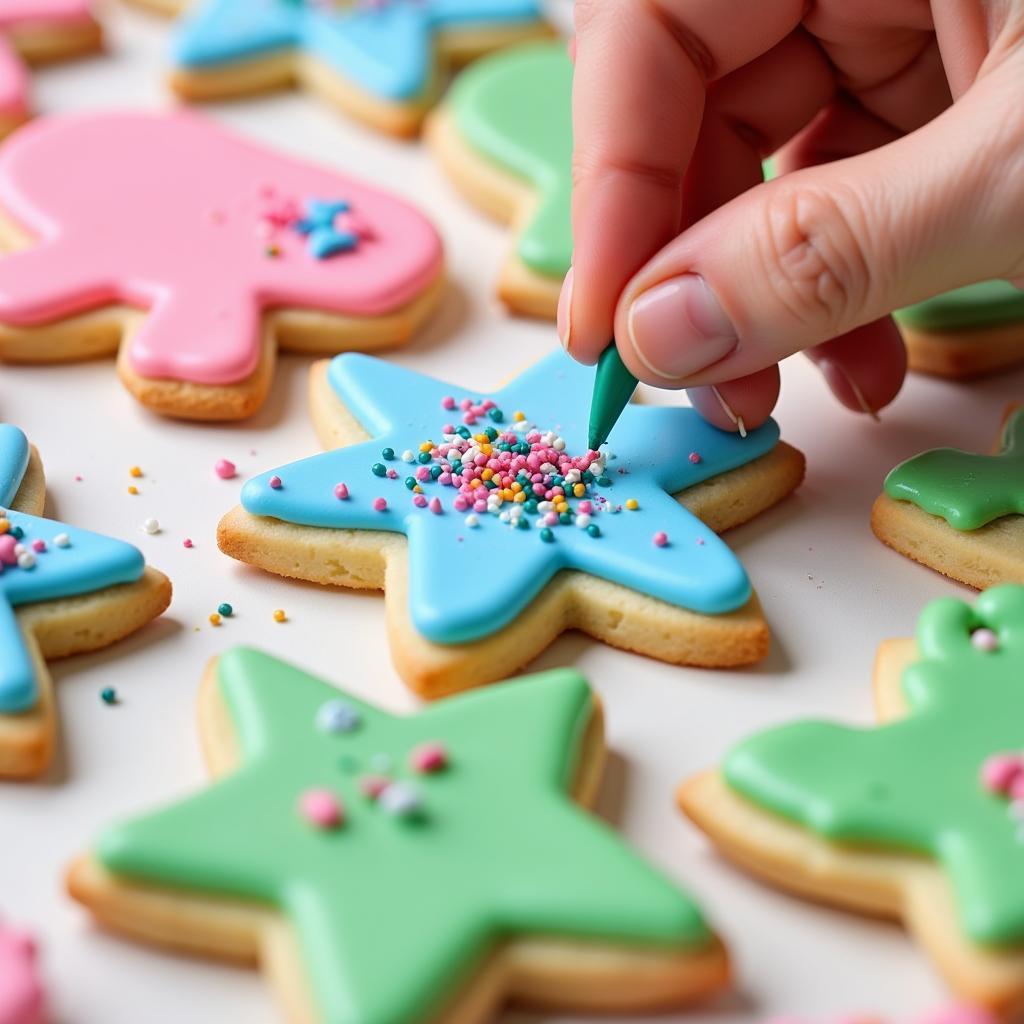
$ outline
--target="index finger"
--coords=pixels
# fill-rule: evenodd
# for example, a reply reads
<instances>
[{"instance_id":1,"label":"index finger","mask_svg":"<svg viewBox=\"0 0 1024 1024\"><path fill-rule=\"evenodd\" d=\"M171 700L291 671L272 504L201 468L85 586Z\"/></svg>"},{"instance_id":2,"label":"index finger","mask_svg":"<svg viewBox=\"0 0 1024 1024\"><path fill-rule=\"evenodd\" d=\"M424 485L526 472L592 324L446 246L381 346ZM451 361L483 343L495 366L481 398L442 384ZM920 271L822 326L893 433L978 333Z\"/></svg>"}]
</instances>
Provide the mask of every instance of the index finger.
<instances>
[{"instance_id":1,"label":"index finger","mask_svg":"<svg viewBox=\"0 0 1024 1024\"><path fill-rule=\"evenodd\" d=\"M559 331L563 344L579 361L594 363L611 338L617 299L630 278L682 229L682 182L700 130L707 84L771 49L799 24L804 6L802 0L770 0L752 5L748 0L576 0L576 65L573 94L574 157L573 225L574 259L559 306Z\"/></svg>"}]
</instances>

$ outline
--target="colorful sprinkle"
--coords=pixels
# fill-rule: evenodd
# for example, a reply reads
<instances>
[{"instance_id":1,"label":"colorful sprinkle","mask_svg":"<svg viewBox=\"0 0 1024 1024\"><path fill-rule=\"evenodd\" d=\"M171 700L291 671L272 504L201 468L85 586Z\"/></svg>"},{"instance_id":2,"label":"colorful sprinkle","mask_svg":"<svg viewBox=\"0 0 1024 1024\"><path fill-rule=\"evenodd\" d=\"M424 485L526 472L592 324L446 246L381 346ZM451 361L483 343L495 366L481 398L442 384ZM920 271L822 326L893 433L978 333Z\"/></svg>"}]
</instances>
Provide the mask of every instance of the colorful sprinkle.
<instances>
[{"instance_id":1,"label":"colorful sprinkle","mask_svg":"<svg viewBox=\"0 0 1024 1024\"><path fill-rule=\"evenodd\" d=\"M981 780L984 787L991 792L1006 795L1010 794L1019 782L1024 781L1024 754L1014 753L1001 753L990 756L983 764L981 771Z\"/></svg>"},{"instance_id":2,"label":"colorful sprinkle","mask_svg":"<svg viewBox=\"0 0 1024 1024\"><path fill-rule=\"evenodd\" d=\"M268 482L270 487L276 490L281 489L283 485L280 477L276 475L273 475Z\"/></svg>"},{"instance_id":3,"label":"colorful sprinkle","mask_svg":"<svg viewBox=\"0 0 1024 1024\"><path fill-rule=\"evenodd\" d=\"M127 492L131 495L138 495L139 491L137 487L133 485L131 485L127 488Z\"/></svg>"},{"instance_id":4,"label":"colorful sprinkle","mask_svg":"<svg viewBox=\"0 0 1024 1024\"><path fill-rule=\"evenodd\" d=\"M382 448L381 457L386 461L391 461L395 459L396 455L394 449L388 447Z\"/></svg>"},{"instance_id":5,"label":"colorful sprinkle","mask_svg":"<svg viewBox=\"0 0 1024 1024\"><path fill-rule=\"evenodd\" d=\"M186 537L183 541L183 548L190 549L194 547L193 542L191 538Z\"/></svg>"},{"instance_id":6,"label":"colorful sprinkle","mask_svg":"<svg viewBox=\"0 0 1024 1024\"><path fill-rule=\"evenodd\" d=\"M372 465L371 470L374 475L379 477L383 477L386 475L387 469L382 463L376 463Z\"/></svg>"},{"instance_id":7,"label":"colorful sprinkle","mask_svg":"<svg viewBox=\"0 0 1024 1024\"><path fill-rule=\"evenodd\" d=\"M53 537L53 544L59 548L66 548L70 546L70 536L66 533L59 533Z\"/></svg>"},{"instance_id":8,"label":"colorful sprinkle","mask_svg":"<svg viewBox=\"0 0 1024 1024\"><path fill-rule=\"evenodd\" d=\"M287 618L285 611L282 609L276 609L273 613L273 618L276 622L281 623L285 622Z\"/></svg>"},{"instance_id":9,"label":"colorful sprinkle","mask_svg":"<svg viewBox=\"0 0 1024 1024\"><path fill-rule=\"evenodd\" d=\"M216 627L220 626L221 622L221 615L215 612L209 615L208 618L209 621L212 626Z\"/></svg>"},{"instance_id":10,"label":"colorful sprinkle","mask_svg":"<svg viewBox=\"0 0 1024 1024\"><path fill-rule=\"evenodd\" d=\"M360 777L357 784L361 793L370 800L377 800L380 796L391 784L391 780L385 776L377 774L369 774Z\"/></svg>"},{"instance_id":11,"label":"colorful sprinkle","mask_svg":"<svg viewBox=\"0 0 1024 1024\"><path fill-rule=\"evenodd\" d=\"M688 455L689 461L693 464L699 464L702 460L701 456L698 452L694 451Z\"/></svg>"},{"instance_id":12,"label":"colorful sprinkle","mask_svg":"<svg viewBox=\"0 0 1024 1024\"><path fill-rule=\"evenodd\" d=\"M344 808L340 800L331 791L324 789L309 789L300 795L298 803L298 809L301 816L310 824L321 829L332 829L342 826L344 819Z\"/></svg>"},{"instance_id":13,"label":"colorful sprinkle","mask_svg":"<svg viewBox=\"0 0 1024 1024\"><path fill-rule=\"evenodd\" d=\"M442 744L435 742L429 742L416 747L410 754L409 763L413 771L422 774L429 774L441 771L448 766L448 753Z\"/></svg>"},{"instance_id":14,"label":"colorful sprinkle","mask_svg":"<svg viewBox=\"0 0 1024 1024\"><path fill-rule=\"evenodd\" d=\"M154 518L146 518L143 522L141 527L142 531L149 535L155 535L159 533L161 528L158 520Z\"/></svg>"},{"instance_id":15,"label":"colorful sprinkle","mask_svg":"<svg viewBox=\"0 0 1024 1024\"><path fill-rule=\"evenodd\" d=\"M403 461L407 463L411 463L415 461L415 455L412 451L407 449L403 452L401 457Z\"/></svg>"},{"instance_id":16,"label":"colorful sprinkle","mask_svg":"<svg viewBox=\"0 0 1024 1024\"><path fill-rule=\"evenodd\" d=\"M362 717L358 709L350 703L339 698L325 702L318 710L316 716L316 726L320 731L334 733L348 733L354 731L361 723Z\"/></svg>"},{"instance_id":17,"label":"colorful sprinkle","mask_svg":"<svg viewBox=\"0 0 1024 1024\"><path fill-rule=\"evenodd\" d=\"M349 489L344 482L339 482L334 489L334 495L339 500L347 500L350 495Z\"/></svg>"},{"instance_id":18,"label":"colorful sprinkle","mask_svg":"<svg viewBox=\"0 0 1024 1024\"><path fill-rule=\"evenodd\" d=\"M41 539L37 539L33 541L31 546L34 552L38 553L42 553L46 551L46 543Z\"/></svg>"},{"instance_id":19,"label":"colorful sprinkle","mask_svg":"<svg viewBox=\"0 0 1024 1024\"><path fill-rule=\"evenodd\" d=\"M477 515L472 513L467 515L464 521L465 525L471 529L479 527L479 519Z\"/></svg>"},{"instance_id":20,"label":"colorful sprinkle","mask_svg":"<svg viewBox=\"0 0 1024 1024\"><path fill-rule=\"evenodd\" d=\"M407 818L417 815L422 810L422 801L418 790L410 784L399 781L390 783L378 796L378 805L386 812L396 817Z\"/></svg>"},{"instance_id":21,"label":"colorful sprinkle","mask_svg":"<svg viewBox=\"0 0 1024 1024\"><path fill-rule=\"evenodd\" d=\"M129 472L130 476L134 478L139 478L143 476L143 472L138 465L130 467Z\"/></svg>"},{"instance_id":22,"label":"colorful sprinkle","mask_svg":"<svg viewBox=\"0 0 1024 1024\"><path fill-rule=\"evenodd\" d=\"M986 652L992 652L999 648L999 640L997 634L992 630L984 627L974 630L971 634L971 642L975 649Z\"/></svg>"},{"instance_id":23,"label":"colorful sprinkle","mask_svg":"<svg viewBox=\"0 0 1024 1024\"><path fill-rule=\"evenodd\" d=\"M101 690L100 697L104 704L109 705L115 705L118 701L118 696L116 690L110 686Z\"/></svg>"},{"instance_id":24,"label":"colorful sprinkle","mask_svg":"<svg viewBox=\"0 0 1024 1024\"><path fill-rule=\"evenodd\" d=\"M442 514L443 510L441 502L439 498L435 497L430 499L428 507L431 512L435 514Z\"/></svg>"},{"instance_id":25,"label":"colorful sprinkle","mask_svg":"<svg viewBox=\"0 0 1024 1024\"><path fill-rule=\"evenodd\" d=\"M380 512L384 512L387 508L387 501L382 497L378 497L373 500L372 506L375 511Z\"/></svg>"},{"instance_id":26,"label":"colorful sprinkle","mask_svg":"<svg viewBox=\"0 0 1024 1024\"><path fill-rule=\"evenodd\" d=\"M629 510L634 511L639 509L639 505L638 501L634 498L628 498L625 503L625 507Z\"/></svg>"},{"instance_id":27,"label":"colorful sprinkle","mask_svg":"<svg viewBox=\"0 0 1024 1024\"><path fill-rule=\"evenodd\" d=\"M233 607L230 603L224 602L219 605L217 610L220 615L227 618L233 616Z\"/></svg>"},{"instance_id":28,"label":"colorful sprinkle","mask_svg":"<svg viewBox=\"0 0 1024 1024\"><path fill-rule=\"evenodd\" d=\"M236 476L237 470L234 463L226 459L219 459L214 466L214 470L217 476L222 479L230 479Z\"/></svg>"},{"instance_id":29,"label":"colorful sprinkle","mask_svg":"<svg viewBox=\"0 0 1024 1024\"><path fill-rule=\"evenodd\" d=\"M652 536L653 544L658 547L667 547L669 540L667 533L659 531Z\"/></svg>"}]
</instances>

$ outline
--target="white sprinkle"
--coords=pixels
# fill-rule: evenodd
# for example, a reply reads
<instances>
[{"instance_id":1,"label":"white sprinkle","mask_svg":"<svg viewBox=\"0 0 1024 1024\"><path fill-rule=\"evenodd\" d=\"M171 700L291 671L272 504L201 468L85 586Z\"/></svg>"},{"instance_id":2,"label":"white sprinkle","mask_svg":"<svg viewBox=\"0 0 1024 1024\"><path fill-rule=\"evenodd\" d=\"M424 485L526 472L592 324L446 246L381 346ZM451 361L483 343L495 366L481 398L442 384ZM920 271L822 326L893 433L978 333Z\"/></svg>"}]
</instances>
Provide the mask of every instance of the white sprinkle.
<instances>
[{"instance_id":1,"label":"white sprinkle","mask_svg":"<svg viewBox=\"0 0 1024 1024\"><path fill-rule=\"evenodd\" d=\"M559 437L555 439L551 446L553 448L557 451L564 451L566 446L565 440Z\"/></svg>"},{"instance_id":2,"label":"white sprinkle","mask_svg":"<svg viewBox=\"0 0 1024 1024\"><path fill-rule=\"evenodd\" d=\"M549 462L545 462L545 463L541 465L540 470L542 473L549 474L553 474L557 472L557 467Z\"/></svg>"},{"instance_id":3,"label":"white sprinkle","mask_svg":"<svg viewBox=\"0 0 1024 1024\"><path fill-rule=\"evenodd\" d=\"M466 526L470 528L475 528L479 526L479 520L477 514L468 514L464 521Z\"/></svg>"},{"instance_id":4,"label":"white sprinkle","mask_svg":"<svg viewBox=\"0 0 1024 1024\"><path fill-rule=\"evenodd\" d=\"M160 525L158 520L154 518L148 518L142 523L141 530L149 535L157 535L160 531Z\"/></svg>"},{"instance_id":5,"label":"white sprinkle","mask_svg":"<svg viewBox=\"0 0 1024 1024\"><path fill-rule=\"evenodd\" d=\"M575 525L580 528L584 529L591 524L591 516L586 513L579 513L575 519Z\"/></svg>"},{"instance_id":6,"label":"white sprinkle","mask_svg":"<svg viewBox=\"0 0 1024 1024\"><path fill-rule=\"evenodd\" d=\"M31 552L25 551L18 555L18 564L21 569L32 569L36 564L35 556Z\"/></svg>"},{"instance_id":7,"label":"white sprinkle","mask_svg":"<svg viewBox=\"0 0 1024 1024\"><path fill-rule=\"evenodd\" d=\"M544 514L554 510L554 503L546 500L540 502L538 505L538 512Z\"/></svg>"},{"instance_id":8,"label":"white sprinkle","mask_svg":"<svg viewBox=\"0 0 1024 1024\"><path fill-rule=\"evenodd\" d=\"M53 545L59 548L66 548L70 546L70 536L66 533L60 533L53 537Z\"/></svg>"},{"instance_id":9,"label":"white sprinkle","mask_svg":"<svg viewBox=\"0 0 1024 1024\"><path fill-rule=\"evenodd\" d=\"M414 453L410 450L404 450L401 456L402 460L407 463L411 463L415 461L415 457Z\"/></svg>"},{"instance_id":10,"label":"white sprinkle","mask_svg":"<svg viewBox=\"0 0 1024 1024\"><path fill-rule=\"evenodd\" d=\"M416 813L422 808L422 801L417 790L406 782L394 782L386 787L378 799L378 804L384 811L397 817L406 817Z\"/></svg>"},{"instance_id":11,"label":"white sprinkle","mask_svg":"<svg viewBox=\"0 0 1024 1024\"><path fill-rule=\"evenodd\" d=\"M511 517L508 510L503 510L499 515L499 520L506 523L510 522Z\"/></svg>"},{"instance_id":12,"label":"white sprinkle","mask_svg":"<svg viewBox=\"0 0 1024 1024\"><path fill-rule=\"evenodd\" d=\"M575 468L568 471L565 477L566 482L571 483L575 483L581 481L581 472Z\"/></svg>"},{"instance_id":13,"label":"white sprinkle","mask_svg":"<svg viewBox=\"0 0 1024 1024\"><path fill-rule=\"evenodd\" d=\"M15 556L19 556L27 552L28 548L22 543L16 543L13 549Z\"/></svg>"},{"instance_id":14,"label":"white sprinkle","mask_svg":"<svg viewBox=\"0 0 1024 1024\"><path fill-rule=\"evenodd\" d=\"M357 708L342 699L332 699L324 703L317 711L315 720L318 729L325 732L338 733L345 733L353 731L360 725L361 717Z\"/></svg>"}]
</instances>

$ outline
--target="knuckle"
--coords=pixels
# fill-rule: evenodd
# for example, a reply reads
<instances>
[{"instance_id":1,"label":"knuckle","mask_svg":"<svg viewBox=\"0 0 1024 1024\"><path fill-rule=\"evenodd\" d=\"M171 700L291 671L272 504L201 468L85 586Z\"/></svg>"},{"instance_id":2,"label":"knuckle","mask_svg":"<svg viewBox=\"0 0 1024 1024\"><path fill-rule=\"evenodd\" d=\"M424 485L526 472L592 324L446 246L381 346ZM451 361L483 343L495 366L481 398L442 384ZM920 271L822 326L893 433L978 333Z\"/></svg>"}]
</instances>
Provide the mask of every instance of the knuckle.
<instances>
[{"instance_id":1,"label":"knuckle","mask_svg":"<svg viewBox=\"0 0 1024 1024\"><path fill-rule=\"evenodd\" d=\"M871 271L865 243L865 222L857 197L849 192L796 186L779 188L765 206L762 261L771 289L797 321L815 329L825 337L839 333L856 320L856 312L865 306L871 287Z\"/></svg>"}]
</instances>

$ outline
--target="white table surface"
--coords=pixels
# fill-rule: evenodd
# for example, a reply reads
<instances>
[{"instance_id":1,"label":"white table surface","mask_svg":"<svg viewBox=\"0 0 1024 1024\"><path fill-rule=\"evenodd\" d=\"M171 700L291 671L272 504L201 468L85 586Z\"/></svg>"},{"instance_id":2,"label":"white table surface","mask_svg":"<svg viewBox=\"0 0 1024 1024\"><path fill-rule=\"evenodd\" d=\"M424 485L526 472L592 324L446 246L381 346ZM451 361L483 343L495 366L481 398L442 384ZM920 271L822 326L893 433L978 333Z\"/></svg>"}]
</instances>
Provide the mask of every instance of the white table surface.
<instances>
[{"instance_id":1,"label":"white table surface","mask_svg":"<svg viewBox=\"0 0 1024 1024\"><path fill-rule=\"evenodd\" d=\"M282 581L232 562L215 549L215 523L237 498L238 483L219 480L211 470L218 457L234 459L243 477L319 450L306 410L307 359L284 356L265 409L243 426L207 426L168 422L146 412L121 388L111 360L75 366L0 369L0 417L23 427L43 453L49 485L48 515L132 540L175 582L174 604L161 620L109 651L54 664L63 742L57 766L38 784L0 784L0 914L38 933L56 1024L268 1024L279 1019L270 991L258 973L169 955L102 933L63 892L62 871L106 823L182 796L204 783L193 716L197 683L206 660L236 642L261 645L396 711L415 706L389 664L380 598ZM602 809L634 845L697 894L733 953L736 991L709 1008L665 1020L744 1022L787 1011L820 1017L872 1009L902 1020L948 999L929 964L897 927L814 906L765 887L725 864L673 807L673 790L681 779L716 762L733 741L765 726L803 716L870 721L869 675L877 642L892 635L909 635L924 601L966 591L882 547L868 529L869 508L888 467L925 447L952 442L982 450L991 443L1005 400L1024 394L1024 372L963 386L915 377L878 425L836 407L810 364L796 358L787 365L778 416L785 438L808 454L809 477L795 497L729 537L761 595L774 633L773 653L760 668L735 673L677 669L608 648L579 635L566 635L538 661L537 668L573 663L586 672L606 702L611 762ZM482 389L498 384L495 373L543 354L555 340L551 326L508 318L490 296L508 240L506 233L462 202L420 145L394 142L360 128L313 99L287 94L209 108L215 117L268 144L354 172L409 197L435 218L445 237L453 287L429 329L395 361ZM35 74L35 99L39 110L166 106L161 74L166 26L160 20L115 6L109 13L109 54ZM214 630L205 619L225 599L237 609L235 618ZM124 702L110 709L97 696L102 687L115 686ZM145 469L136 498L126 492L133 463ZM164 532L147 537L139 524L157 516ZM556 1018L510 1014L516 1024ZM288 624L271 621L276 607L288 610Z\"/></svg>"}]
</instances>

